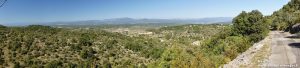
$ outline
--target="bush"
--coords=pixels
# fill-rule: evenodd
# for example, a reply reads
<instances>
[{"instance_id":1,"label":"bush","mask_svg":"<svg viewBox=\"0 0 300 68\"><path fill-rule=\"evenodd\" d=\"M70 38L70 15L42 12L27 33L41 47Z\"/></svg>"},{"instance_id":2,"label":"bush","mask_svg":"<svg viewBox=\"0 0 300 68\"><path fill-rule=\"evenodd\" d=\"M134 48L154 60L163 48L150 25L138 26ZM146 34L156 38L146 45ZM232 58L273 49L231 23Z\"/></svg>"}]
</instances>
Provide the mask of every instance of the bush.
<instances>
[{"instance_id":1,"label":"bush","mask_svg":"<svg viewBox=\"0 0 300 68\"><path fill-rule=\"evenodd\" d=\"M213 61L203 55L202 53L199 53L194 56L196 57L191 60L191 68L209 68L214 67L214 64L211 62Z\"/></svg>"},{"instance_id":2,"label":"bush","mask_svg":"<svg viewBox=\"0 0 300 68\"><path fill-rule=\"evenodd\" d=\"M50 62L45 65L45 68L57 68L62 66L62 62L58 61L52 61Z\"/></svg>"},{"instance_id":3,"label":"bush","mask_svg":"<svg viewBox=\"0 0 300 68\"><path fill-rule=\"evenodd\" d=\"M254 43L257 42L261 40L266 36L264 36L261 34L253 34L249 35L250 42L251 40L253 44Z\"/></svg>"},{"instance_id":4,"label":"bush","mask_svg":"<svg viewBox=\"0 0 300 68\"><path fill-rule=\"evenodd\" d=\"M21 63L15 62L13 68L22 68L20 64Z\"/></svg>"},{"instance_id":5,"label":"bush","mask_svg":"<svg viewBox=\"0 0 300 68\"><path fill-rule=\"evenodd\" d=\"M12 45L9 45L9 49L12 49L10 50L15 51L21 47L22 43L19 41L12 41L12 44L11 42Z\"/></svg>"},{"instance_id":6,"label":"bush","mask_svg":"<svg viewBox=\"0 0 300 68\"><path fill-rule=\"evenodd\" d=\"M224 31L216 35L210 39L206 41L205 40L205 45L202 46L203 50L208 56L211 60L216 66L219 66L235 58L239 54L237 53L241 53L247 50L252 44L261 40L267 35L269 31L267 27L269 26L270 21L267 20L269 19L264 18L262 14L258 11L256 10L254 10L248 13L244 11L236 17L233 20L233 24L232 28ZM214 60L217 59L218 57L218 60Z\"/></svg>"},{"instance_id":7,"label":"bush","mask_svg":"<svg viewBox=\"0 0 300 68\"><path fill-rule=\"evenodd\" d=\"M260 34L268 30L269 29L265 27L269 27L266 19L264 19L262 13L261 14L258 10L254 10L248 13L244 11L236 17L235 17L233 21L234 25L233 24L234 30L234 31L236 34L240 34L245 36L250 35L256 33L256 34Z\"/></svg>"},{"instance_id":8,"label":"bush","mask_svg":"<svg viewBox=\"0 0 300 68\"><path fill-rule=\"evenodd\" d=\"M157 59L161 57L162 53L163 53L165 48L155 48L148 50L144 51L144 55L145 53L148 58L149 58L149 57Z\"/></svg>"},{"instance_id":9,"label":"bush","mask_svg":"<svg viewBox=\"0 0 300 68\"><path fill-rule=\"evenodd\" d=\"M226 42L222 44L226 44L225 49L224 48L225 52L224 53L226 57L230 57L228 58L233 59L239 54L237 53L241 53L247 50L251 45L249 42L249 41L246 37L240 36L231 36L229 37L228 37L224 40L226 40Z\"/></svg>"},{"instance_id":10,"label":"bush","mask_svg":"<svg viewBox=\"0 0 300 68\"><path fill-rule=\"evenodd\" d=\"M92 39L89 34L85 33L83 34L82 34L79 40L79 45L87 46L91 46L93 43L94 42L90 39Z\"/></svg>"},{"instance_id":11,"label":"bush","mask_svg":"<svg viewBox=\"0 0 300 68\"><path fill-rule=\"evenodd\" d=\"M80 54L81 58L88 59L94 57L94 55L96 52L92 50L94 49L90 48L87 50L88 49L82 50L81 50Z\"/></svg>"}]
</instances>

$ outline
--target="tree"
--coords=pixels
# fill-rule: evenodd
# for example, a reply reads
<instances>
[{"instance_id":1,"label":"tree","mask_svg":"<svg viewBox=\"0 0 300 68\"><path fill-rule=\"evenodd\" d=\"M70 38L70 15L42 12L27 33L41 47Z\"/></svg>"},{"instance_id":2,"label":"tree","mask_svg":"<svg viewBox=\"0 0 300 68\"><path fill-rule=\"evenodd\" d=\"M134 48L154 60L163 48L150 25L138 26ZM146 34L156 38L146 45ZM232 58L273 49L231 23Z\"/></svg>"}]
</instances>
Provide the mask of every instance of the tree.
<instances>
[{"instance_id":1,"label":"tree","mask_svg":"<svg viewBox=\"0 0 300 68\"><path fill-rule=\"evenodd\" d=\"M254 10L248 13L244 11L236 17L235 17L233 21L234 25L233 26L234 34L237 35L250 36L250 41L255 42L256 42L264 38L267 34L269 30L268 27L269 27L268 20L268 19L263 17L262 13L257 10Z\"/></svg>"},{"instance_id":2,"label":"tree","mask_svg":"<svg viewBox=\"0 0 300 68\"><path fill-rule=\"evenodd\" d=\"M91 58L94 57L95 52L96 53L92 48L88 48L88 49L83 50L80 52L80 56L85 59Z\"/></svg>"},{"instance_id":3,"label":"tree","mask_svg":"<svg viewBox=\"0 0 300 68\"><path fill-rule=\"evenodd\" d=\"M89 46L93 44L93 41L92 41L90 36L86 33L85 33L83 34L82 34L79 40L79 44L85 46Z\"/></svg>"},{"instance_id":4,"label":"tree","mask_svg":"<svg viewBox=\"0 0 300 68\"><path fill-rule=\"evenodd\" d=\"M273 19L272 28L273 28L277 30L283 30L287 32L289 32L287 31L291 32L293 25L298 24L296 23L300 23L300 18L299 20L300 16L299 17L300 13L300 9L299 4L300 6L300 0L291 0L288 4L283 6L284 7L279 10L274 12L271 16L273 18L272 21Z\"/></svg>"},{"instance_id":5,"label":"tree","mask_svg":"<svg viewBox=\"0 0 300 68\"><path fill-rule=\"evenodd\" d=\"M259 24L263 23L260 21L264 18L263 17L262 13L257 10L254 10L248 13L244 11L238 15L238 16L234 18L233 22L234 24L234 29L236 33L244 35L249 35L256 32L256 30L255 32L257 25L255 24Z\"/></svg>"}]
</instances>

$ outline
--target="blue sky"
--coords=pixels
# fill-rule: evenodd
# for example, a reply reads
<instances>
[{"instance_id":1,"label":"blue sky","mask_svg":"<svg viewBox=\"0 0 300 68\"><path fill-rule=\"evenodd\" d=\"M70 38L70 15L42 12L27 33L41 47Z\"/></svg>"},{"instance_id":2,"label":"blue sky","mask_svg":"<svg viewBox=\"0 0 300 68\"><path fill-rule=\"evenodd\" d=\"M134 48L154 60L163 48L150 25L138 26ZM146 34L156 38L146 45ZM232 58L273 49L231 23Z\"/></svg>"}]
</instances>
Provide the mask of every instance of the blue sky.
<instances>
[{"instance_id":1,"label":"blue sky","mask_svg":"<svg viewBox=\"0 0 300 68\"><path fill-rule=\"evenodd\" d=\"M279 9L290 0L9 0L4 6L0 8L0 24L16 23L16 22L20 23L33 22L44 22L67 21L90 20L99 20L104 19L125 17L136 18L161 18L165 19L182 18L184 19L189 18L193 18L216 17L234 17L242 11L248 11L256 9L260 10L264 15L270 15L274 11Z\"/></svg>"}]
</instances>

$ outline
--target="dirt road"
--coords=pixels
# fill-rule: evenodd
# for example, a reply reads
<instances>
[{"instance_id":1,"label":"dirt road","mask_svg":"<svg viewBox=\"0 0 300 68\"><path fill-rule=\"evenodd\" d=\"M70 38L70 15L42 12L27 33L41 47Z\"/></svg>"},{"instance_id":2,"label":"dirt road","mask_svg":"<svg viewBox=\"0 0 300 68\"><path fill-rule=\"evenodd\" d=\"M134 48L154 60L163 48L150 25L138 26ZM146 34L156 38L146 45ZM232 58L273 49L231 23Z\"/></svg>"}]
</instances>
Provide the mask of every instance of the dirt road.
<instances>
[{"instance_id":1,"label":"dirt road","mask_svg":"<svg viewBox=\"0 0 300 68\"><path fill-rule=\"evenodd\" d=\"M264 68L300 68L300 39L296 38L296 35L292 35L292 34L286 32L276 31L271 31L270 36L272 39L270 40L271 44L271 54L268 59L268 60L265 65L261 66Z\"/></svg>"}]
</instances>

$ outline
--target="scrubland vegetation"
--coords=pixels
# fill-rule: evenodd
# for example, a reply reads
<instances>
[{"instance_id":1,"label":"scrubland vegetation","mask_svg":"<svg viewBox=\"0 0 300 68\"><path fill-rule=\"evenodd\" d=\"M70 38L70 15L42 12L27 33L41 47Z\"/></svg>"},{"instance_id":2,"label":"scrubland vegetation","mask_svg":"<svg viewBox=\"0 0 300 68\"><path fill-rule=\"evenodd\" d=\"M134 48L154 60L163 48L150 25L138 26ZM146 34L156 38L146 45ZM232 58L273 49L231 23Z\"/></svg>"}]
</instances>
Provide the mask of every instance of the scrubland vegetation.
<instances>
[{"instance_id":1,"label":"scrubland vegetation","mask_svg":"<svg viewBox=\"0 0 300 68\"><path fill-rule=\"evenodd\" d=\"M267 36L269 29L291 31L292 26L299 22L299 10L300 0L293 0L270 16L263 16L262 13L256 10L249 12L244 11L234 18L232 24L225 25L217 24L196 25L196 24L172 26L168 26L157 28L150 28L145 30L144 32L153 32L148 34L136 34L132 35L127 33L117 32L112 32L109 30L105 30L106 27L101 27L93 26L93 29L65 28L57 28L48 26L36 25L32 25L24 27L12 27L0 26L0 67L23 67L38 68L42 67L49 68L57 67L68 68L90 68L94 67L109 68L125 68L129 67L148 68L214 68L219 67L234 59L239 54L245 51L255 43L263 39Z\"/></svg>"},{"instance_id":2,"label":"scrubland vegetation","mask_svg":"<svg viewBox=\"0 0 300 68\"><path fill-rule=\"evenodd\" d=\"M1 67L43 67L47 68L60 67L67 67L72 68L77 67L81 68L102 67L108 68L132 67L139 67L143 68L146 67L153 68L160 67L158 68L189 67L195 68L204 67L218 67L235 58L238 54L243 52L254 43L264 38L264 37L268 31L266 20L259 11L254 10L254 11L247 13L248 12L243 12L235 18L232 25L211 24L207 25L192 25L168 26L157 29L150 29L145 31L153 32L153 34L129 35L113 32L108 32L101 29L76 29L56 28L48 26L36 25L32 25L24 27L9 27L1 26L1 31L0 35L1 39L1 53L0 63Z\"/></svg>"},{"instance_id":3,"label":"scrubland vegetation","mask_svg":"<svg viewBox=\"0 0 300 68\"><path fill-rule=\"evenodd\" d=\"M119 33L115 33L109 32L102 30L97 30L93 29L89 30L81 29L73 29L55 28L48 26L35 25L31 25L26 27L9 27L1 26L1 67L6 67L10 66L15 67L77 67L152 67L150 66L156 67L156 65L167 66L171 66L171 61L173 65L175 59L179 59L179 57L194 57L194 54L198 54L197 53L198 48L190 48L192 41L186 40L187 41L175 42L180 41L181 37L172 38L177 40L166 39L167 41L162 42L155 34L151 36L147 36L139 35L131 37ZM193 36L203 36L210 31L216 31L209 35L215 34L227 26L215 25L185 25L183 26L166 27L161 29L157 29L157 31L162 31L169 32L180 30L195 29L188 33L191 34L200 33ZM218 28L214 30L200 30L203 29L213 29ZM157 35L168 35L161 33L157 33ZM183 60L188 60L189 58L185 59L180 59L180 63ZM204 40L196 38L192 40ZM183 39L188 39L188 37L181 36L185 38ZM160 37L165 39L165 36ZM201 47L199 46L192 46L195 47ZM175 61L179 63L179 60ZM181 28L186 27L188 28ZM185 54L186 56L182 55Z\"/></svg>"}]
</instances>

